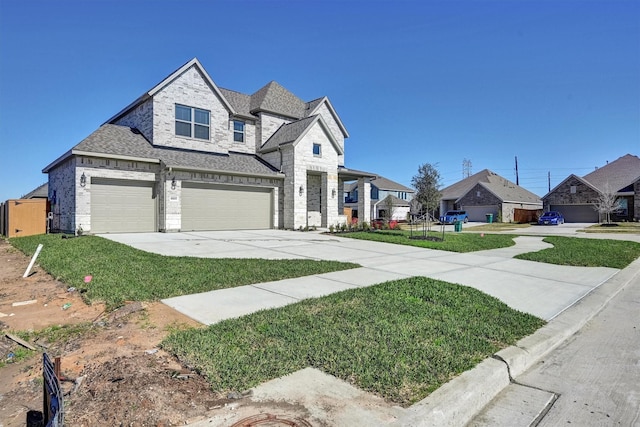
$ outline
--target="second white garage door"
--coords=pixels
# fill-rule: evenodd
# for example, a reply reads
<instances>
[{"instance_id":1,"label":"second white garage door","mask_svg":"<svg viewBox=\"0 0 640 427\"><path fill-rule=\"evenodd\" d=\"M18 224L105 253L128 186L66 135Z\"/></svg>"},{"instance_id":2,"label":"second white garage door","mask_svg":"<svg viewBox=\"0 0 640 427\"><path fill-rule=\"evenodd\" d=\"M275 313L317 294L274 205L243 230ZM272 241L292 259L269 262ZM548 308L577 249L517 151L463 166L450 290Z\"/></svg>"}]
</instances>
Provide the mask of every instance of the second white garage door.
<instances>
[{"instance_id":1,"label":"second white garage door","mask_svg":"<svg viewBox=\"0 0 640 427\"><path fill-rule=\"evenodd\" d=\"M214 185L184 182L182 186L182 221L181 231L227 230L236 229L267 229L272 228L273 207L272 198L272 189L266 188Z\"/></svg>"}]
</instances>

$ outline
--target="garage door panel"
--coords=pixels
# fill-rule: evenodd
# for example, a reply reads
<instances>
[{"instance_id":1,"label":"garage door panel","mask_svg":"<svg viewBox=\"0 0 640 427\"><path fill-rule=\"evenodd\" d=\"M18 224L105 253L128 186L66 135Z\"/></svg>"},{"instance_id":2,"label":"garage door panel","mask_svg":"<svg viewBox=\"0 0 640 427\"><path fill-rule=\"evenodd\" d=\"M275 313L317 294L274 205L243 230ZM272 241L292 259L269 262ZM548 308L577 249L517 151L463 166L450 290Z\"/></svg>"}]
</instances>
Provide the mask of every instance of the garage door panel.
<instances>
[{"instance_id":1,"label":"garage door panel","mask_svg":"<svg viewBox=\"0 0 640 427\"><path fill-rule=\"evenodd\" d=\"M551 205L549 210L558 211L564 215L565 222L576 223L597 223L599 220L599 215L592 205Z\"/></svg>"},{"instance_id":2,"label":"garage door panel","mask_svg":"<svg viewBox=\"0 0 640 427\"><path fill-rule=\"evenodd\" d=\"M213 185L190 183L184 183L182 190L182 231L189 231L248 229L268 229L272 227L272 189L251 187Z\"/></svg>"},{"instance_id":3,"label":"garage door panel","mask_svg":"<svg viewBox=\"0 0 640 427\"><path fill-rule=\"evenodd\" d=\"M462 206L462 210L466 210L469 220L469 221L480 222L486 221L486 214L489 213L493 214L494 222L498 216L498 206L494 205L487 205L485 206Z\"/></svg>"},{"instance_id":4,"label":"garage door panel","mask_svg":"<svg viewBox=\"0 0 640 427\"><path fill-rule=\"evenodd\" d=\"M150 232L156 231L156 206L154 182L120 180L100 178L93 178L91 185L91 229L92 233Z\"/></svg>"}]
</instances>

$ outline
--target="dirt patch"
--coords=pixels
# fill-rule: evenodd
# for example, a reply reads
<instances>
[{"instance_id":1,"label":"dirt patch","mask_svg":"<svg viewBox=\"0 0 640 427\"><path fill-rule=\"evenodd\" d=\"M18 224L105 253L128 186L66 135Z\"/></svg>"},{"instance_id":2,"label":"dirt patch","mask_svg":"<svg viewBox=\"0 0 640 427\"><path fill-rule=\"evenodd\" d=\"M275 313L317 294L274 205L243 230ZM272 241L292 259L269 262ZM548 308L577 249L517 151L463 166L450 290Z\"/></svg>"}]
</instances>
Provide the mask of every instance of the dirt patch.
<instances>
[{"instance_id":1,"label":"dirt patch","mask_svg":"<svg viewBox=\"0 0 640 427\"><path fill-rule=\"evenodd\" d=\"M80 426L114 425L127 426L170 426L181 425L208 417L218 408L224 408L231 400L212 391L204 378L180 364L175 358L158 348L159 344L172 328L197 327L201 325L161 303L132 303L115 312L107 313L102 304L86 305L76 291L53 278L36 265L30 277L22 278L30 259L9 245L6 240L0 239L0 355L5 366L0 368L0 424L4 427L25 426L28 410L42 410L42 352L46 351L51 358L60 357L65 405L65 425ZM32 343L38 350L24 360L12 362L21 345L5 337L7 333L29 330L41 330L53 325L83 324L82 333L60 342L42 342Z\"/></svg>"}]
</instances>

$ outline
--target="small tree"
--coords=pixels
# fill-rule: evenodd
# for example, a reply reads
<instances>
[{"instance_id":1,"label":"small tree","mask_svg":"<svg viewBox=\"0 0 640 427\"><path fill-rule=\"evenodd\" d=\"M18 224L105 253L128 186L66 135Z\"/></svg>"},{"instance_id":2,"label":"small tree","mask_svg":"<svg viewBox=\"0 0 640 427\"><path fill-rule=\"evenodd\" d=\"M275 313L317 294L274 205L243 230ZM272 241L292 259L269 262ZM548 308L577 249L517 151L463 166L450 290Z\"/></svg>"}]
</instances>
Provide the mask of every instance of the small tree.
<instances>
[{"instance_id":1,"label":"small tree","mask_svg":"<svg viewBox=\"0 0 640 427\"><path fill-rule=\"evenodd\" d=\"M594 209L599 212L600 216L604 216L606 224L611 224L611 213L619 209L620 205L620 200L611 189L609 183L606 183L603 189L600 193L597 200L594 204Z\"/></svg>"},{"instance_id":2,"label":"small tree","mask_svg":"<svg viewBox=\"0 0 640 427\"><path fill-rule=\"evenodd\" d=\"M382 203L385 209L383 219L389 222L393 219L396 207L393 199L391 196L387 196L383 201Z\"/></svg>"},{"instance_id":3,"label":"small tree","mask_svg":"<svg viewBox=\"0 0 640 427\"><path fill-rule=\"evenodd\" d=\"M423 212L425 212L433 215L439 207L441 194L439 190L441 185L440 180L440 174L437 168L437 164L434 165L427 163L419 166L418 172L412 179L412 185L417 190L415 198L422 206Z\"/></svg>"}]
</instances>

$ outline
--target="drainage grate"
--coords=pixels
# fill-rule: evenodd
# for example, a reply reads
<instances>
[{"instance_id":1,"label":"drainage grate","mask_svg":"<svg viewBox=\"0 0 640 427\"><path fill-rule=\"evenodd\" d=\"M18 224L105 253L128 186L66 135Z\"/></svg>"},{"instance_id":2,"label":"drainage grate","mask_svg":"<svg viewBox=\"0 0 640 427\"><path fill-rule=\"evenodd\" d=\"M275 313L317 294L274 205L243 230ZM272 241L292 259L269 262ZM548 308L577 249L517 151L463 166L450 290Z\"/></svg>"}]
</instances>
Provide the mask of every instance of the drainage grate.
<instances>
[{"instance_id":1,"label":"drainage grate","mask_svg":"<svg viewBox=\"0 0 640 427\"><path fill-rule=\"evenodd\" d=\"M258 414L243 419L233 424L231 427L251 427L255 426L266 427L278 427L282 426L299 427L312 427L311 423L299 418L289 418L281 415L265 414Z\"/></svg>"}]
</instances>

